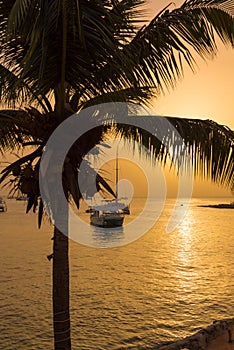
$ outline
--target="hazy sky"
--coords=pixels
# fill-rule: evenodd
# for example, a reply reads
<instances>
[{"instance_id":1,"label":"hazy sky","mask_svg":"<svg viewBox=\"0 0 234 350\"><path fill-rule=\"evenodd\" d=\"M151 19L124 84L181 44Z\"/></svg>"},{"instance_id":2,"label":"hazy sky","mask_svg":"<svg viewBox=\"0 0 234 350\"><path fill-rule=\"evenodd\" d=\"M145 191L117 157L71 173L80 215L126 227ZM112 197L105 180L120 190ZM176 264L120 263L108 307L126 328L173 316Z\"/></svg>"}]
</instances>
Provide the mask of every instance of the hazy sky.
<instances>
[{"instance_id":1,"label":"hazy sky","mask_svg":"<svg viewBox=\"0 0 234 350\"><path fill-rule=\"evenodd\" d=\"M177 88L173 91L168 92L163 96L154 102L153 108L158 114L194 118L211 119L221 124L225 124L234 130L234 117L233 113L234 95L233 91L234 77L234 49L225 47L222 43L219 43L219 51L217 56L212 60L205 62L199 58L197 61L198 65L196 74L192 73L187 66L184 73L184 79L177 84ZM151 18L170 2L163 0L149 0L148 10L149 8ZM177 0L173 2L177 5L183 3Z\"/></svg>"},{"instance_id":2,"label":"hazy sky","mask_svg":"<svg viewBox=\"0 0 234 350\"><path fill-rule=\"evenodd\" d=\"M184 79L177 83L177 88L173 91L167 92L157 100L153 101L153 110L158 114L163 115L207 119L212 119L219 123L224 124L234 129L234 120L233 111L234 95L233 91L234 77L234 70L233 66L234 60L234 51L231 47L225 48L223 44L219 44L219 52L216 58L205 63L200 59L197 60L198 66L196 74L192 73L190 69L186 67L184 74ZM209 183L197 181L194 187L194 196L220 196L229 194L230 193L217 186ZM170 2L163 0L149 0L147 8L149 18L154 16ZM168 182L172 194L176 180L172 179ZM183 1L175 1L174 4L179 5Z\"/></svg>"},{"instance_id":3,"label":"hazy sky","mask_svg":"<svg viewBox=\"0 0 234 350\"><path fill-rule=\"evenodd\" d=\"M226 125L234 130L234 91L233 87L234 83L234 49L230 47L226 47L219 41L218 46L219 50L217 56L213 59L205 62L199 57L197 61L198 66L195 75L187 66L184 71L184 78L178 82L176 89L169 92L166 91L164 96L154 100L152 109L159 115L175 116L192 118L211 119L218 123ZM227 195L230 192L224 190L216 185L196 180L194 188L194 196L198 196L202 195L213 196ZM149 0L147 9L149 17L153 17L162 9L169 4L169 1L161 0ZM173 2L178 6L184 2L177 0Z\"/></svg>"}]
</instances>

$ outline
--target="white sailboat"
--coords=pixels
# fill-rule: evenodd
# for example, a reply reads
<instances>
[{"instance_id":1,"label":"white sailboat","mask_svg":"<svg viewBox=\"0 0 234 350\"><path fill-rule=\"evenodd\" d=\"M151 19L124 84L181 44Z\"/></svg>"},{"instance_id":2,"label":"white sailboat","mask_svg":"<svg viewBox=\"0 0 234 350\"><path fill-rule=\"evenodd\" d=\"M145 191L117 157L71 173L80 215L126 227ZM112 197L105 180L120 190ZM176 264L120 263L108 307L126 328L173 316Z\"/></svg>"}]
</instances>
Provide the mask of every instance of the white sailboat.
<instances>
[{"instance_id":1,"label":"white sailboat","mask_svg":"<svg viewBox=\"0 0 234 350\"><path fill-rule=\"evenodd\" d=\"M118 173L119 169L118 164L118 151L117 149L116 164L116 177L115 181L116 193L116 199L111 201L110 201L104 205L97 206L93 207L91 212L90 215L90 224L93 225L101 227L118 227L123 225L124 217L124 213L130 214L129 207L127 206L123 203L119 202L118 195Z\"/></svg>"},{"instance_id":2,"label":"white sailboat","mask_svg":"<svg viewBox=\"0 0 234 350\"><path fill-rule=\"evenodd\" d=\"M108 203L107 205L101 206L96 207L94 211L90 215L90 221L91 225L93 225L101 227L106 227L110 228L122 226L123 224L124 219L124 215L122 212L118 211L118 208L114 208L112 204Z\"/></svg>"}]
</instances>

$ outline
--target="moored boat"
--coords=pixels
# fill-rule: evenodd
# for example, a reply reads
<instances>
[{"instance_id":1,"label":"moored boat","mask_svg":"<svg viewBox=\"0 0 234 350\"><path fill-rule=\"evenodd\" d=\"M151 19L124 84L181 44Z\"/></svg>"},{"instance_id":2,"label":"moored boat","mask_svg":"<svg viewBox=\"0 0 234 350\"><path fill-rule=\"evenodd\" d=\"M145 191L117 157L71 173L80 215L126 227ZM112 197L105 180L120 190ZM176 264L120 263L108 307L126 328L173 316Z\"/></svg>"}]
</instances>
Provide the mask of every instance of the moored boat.
<instances>
[{"instance_id":1,"label":"moored boat","mask_svg":"<svg viewBox=\"0 0 234 350\"><path fill-rule=\"evenodd\" d=\"M123 225L124 217L124 213L120 211L118 206L117 208L116 206L111 204L111 203L106 204L108 205L99 206L95 207L95 210L90 213L90 224L95 226L102 227L107 227L111 228L118 227Z\"/></svg>"},{"instance_id":2,"label":"moored boat","mask_svg":"<svg viewBox=\"0 0 234 350\"><path fill-rule=\"evenodd\" d=\"M91 206L85 211L90 213L90 224L101 227L118 227L123 225L124 218L125 214L130 215L130 206L120 199L118 195L118 178L119 180L118 173L119 169L118 164L118 150L117 152L116 159L115 186L116 186L115 190L116 194L115 199L111 200L104 200L105 204L98 206Z\"/></svg>"},{"instance_id":3,"label":"moored boat","mask_svg":"<svg viewBox=\"0 0 234 350\"><path fill-rule=\"evenodd\" d=\"M0 211L3 212L7 211L7 206L5 201L1 196L0 199Z\"/></svg>"}]
</instances>

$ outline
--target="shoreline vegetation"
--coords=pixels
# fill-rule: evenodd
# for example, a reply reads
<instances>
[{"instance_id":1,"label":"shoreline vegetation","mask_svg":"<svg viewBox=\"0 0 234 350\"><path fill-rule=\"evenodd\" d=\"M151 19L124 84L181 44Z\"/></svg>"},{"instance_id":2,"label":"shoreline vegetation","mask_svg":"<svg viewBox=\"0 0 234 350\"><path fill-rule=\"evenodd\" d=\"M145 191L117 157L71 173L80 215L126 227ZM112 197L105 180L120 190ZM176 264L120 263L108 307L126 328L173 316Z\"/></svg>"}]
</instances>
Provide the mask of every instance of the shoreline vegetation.
<instances>
[{"instance_id":1,"label":"shoreline vegetation","mask_svg":"<svg viewBox=\"0 0 234 350\"><path fill-rule=\"evenodd\" d=\"M216 342L219 338L224 336L223 345L224 350L226 344L234 344L234 318L230 318L221 320L216 320L210 325L202 329L196 333L183 339L176 341L168 345L162 346L156 349L159 350L206 350L204 349L211 350L215 350L220 348L216 344Z\"/></svg>"}]
</instances>

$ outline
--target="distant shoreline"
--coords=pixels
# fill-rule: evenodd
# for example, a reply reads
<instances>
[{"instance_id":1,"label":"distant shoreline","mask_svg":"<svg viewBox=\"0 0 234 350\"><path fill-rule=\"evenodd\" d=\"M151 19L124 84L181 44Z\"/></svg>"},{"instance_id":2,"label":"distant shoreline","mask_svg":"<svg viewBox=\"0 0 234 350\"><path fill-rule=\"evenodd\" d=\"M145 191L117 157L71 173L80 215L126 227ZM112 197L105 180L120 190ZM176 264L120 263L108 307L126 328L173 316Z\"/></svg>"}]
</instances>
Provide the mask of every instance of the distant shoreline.
<instances>
[{"instance_id":1,"label":"distant shoreline","mask_svg":"<svg viewBox=\"0 0 234 350\"><path fill-rule=\"evenodd\" d=\"M230 204L226 203L228 204L222 204L206 205L200 205L197 207L205 207L212 208L227 209L234 209L234 203L228 203Z\"/></svg>"}]
</instances>

